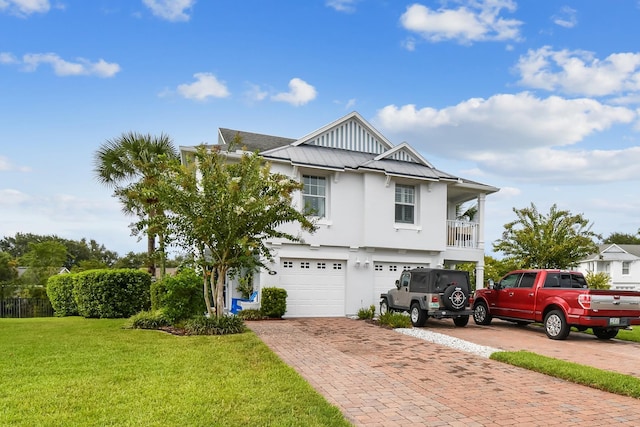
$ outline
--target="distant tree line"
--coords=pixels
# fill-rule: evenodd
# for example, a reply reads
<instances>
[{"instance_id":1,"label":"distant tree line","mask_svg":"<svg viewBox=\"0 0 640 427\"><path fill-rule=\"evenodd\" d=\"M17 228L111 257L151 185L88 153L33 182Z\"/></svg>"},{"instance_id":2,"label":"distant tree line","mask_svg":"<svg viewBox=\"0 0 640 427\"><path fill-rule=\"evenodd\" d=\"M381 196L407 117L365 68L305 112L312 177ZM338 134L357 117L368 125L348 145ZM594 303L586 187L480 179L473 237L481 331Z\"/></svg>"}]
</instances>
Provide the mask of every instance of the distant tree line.
<instances>
[{"instance_id":1,"label":"distant tree line","mask_svg":"<svg viewBox=\"0 0 640 427\"><path fill-rule=\"evenodd\" d=\"M46 298L45 287L47 279L65 269L72 272L109 268L118 269L122 268L139 269L148 266L148 253L138 253L130 252L121 257L114 251L109 250L103 245L92 239L71 240L54 235L40 235L29 233L16 233L15 236L6 236L0 240L0 299L18 296L28 298ZM168 261L169 266L176 266L183 261L183 256Z\"/></svg>"}]
</instances>

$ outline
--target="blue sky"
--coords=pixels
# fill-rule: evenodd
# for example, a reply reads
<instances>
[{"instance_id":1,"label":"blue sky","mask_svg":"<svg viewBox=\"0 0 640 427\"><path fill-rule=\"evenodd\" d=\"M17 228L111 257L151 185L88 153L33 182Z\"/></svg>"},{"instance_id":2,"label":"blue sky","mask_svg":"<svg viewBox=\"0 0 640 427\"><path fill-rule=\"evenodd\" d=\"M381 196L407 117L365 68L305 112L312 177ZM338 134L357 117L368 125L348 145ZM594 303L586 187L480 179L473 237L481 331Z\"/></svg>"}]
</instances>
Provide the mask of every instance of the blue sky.
<instances>
[{"instance_id":1,"label":"blue sky","mask_svg":"<svg viewBox=\"0 0 640 427\"><path fill-rule=\"evenodd\" d=\"M103 142L129 131L171 135L176 146L215 143L219 126L297 139L355 110L394 143L408 142L438 169L502 189L487 199L487 250L514 216L512 209L534 204L544 213L554 204L573 213L582 213L604 237L614 232L635 234L640 227L640 46L640 4L639 0L510 1L291 0L287 1L232 0L0 0L0 237L22 233L53 234L69 239L92 238L121 254L145 251L145 244L130 236L128 225L133 219L122 214L116 199L93 178L93 154Z\"/></svg>"}]
</instances>

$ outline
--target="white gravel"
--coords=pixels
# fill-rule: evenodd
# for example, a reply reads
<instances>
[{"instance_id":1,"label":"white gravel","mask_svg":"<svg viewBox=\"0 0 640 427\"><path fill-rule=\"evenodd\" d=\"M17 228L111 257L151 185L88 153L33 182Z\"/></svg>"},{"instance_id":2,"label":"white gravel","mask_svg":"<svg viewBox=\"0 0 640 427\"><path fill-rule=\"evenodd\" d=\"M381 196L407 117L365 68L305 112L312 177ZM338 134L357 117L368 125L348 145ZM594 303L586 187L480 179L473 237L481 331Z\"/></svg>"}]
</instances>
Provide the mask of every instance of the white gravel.
<instances>
[{"instance_id":1,"label":"white gravel","mask_svg":"<svg viewBox=\"0 0 640 427\"><path fill-rule=\"evenodd\" d=\"M457 338L419 328L396 328L394 331L421 339L437 344L442 345L477 355L488 359L492 353L502 351L504 350L491 347L479 345L474 343Z\"/></svg>"}]
</instances>

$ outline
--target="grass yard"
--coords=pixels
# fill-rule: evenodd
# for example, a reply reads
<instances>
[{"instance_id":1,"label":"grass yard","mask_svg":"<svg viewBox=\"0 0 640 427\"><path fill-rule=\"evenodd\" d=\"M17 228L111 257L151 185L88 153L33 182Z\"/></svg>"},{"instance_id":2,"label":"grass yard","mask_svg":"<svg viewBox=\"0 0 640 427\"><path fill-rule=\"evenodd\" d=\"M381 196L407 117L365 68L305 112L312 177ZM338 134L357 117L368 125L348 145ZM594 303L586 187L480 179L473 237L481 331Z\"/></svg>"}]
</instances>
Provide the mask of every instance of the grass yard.
<instances>
[{"instance_id":1,"label":"grass yard","mask_svg":"<svg viewBox=\"0 0 640 427\"><path fill-rule=\"evenodd\" d=\"M0 319L0 426L278 426L350 426L337 408L332 406L292 369L283 363L251 332L226 336L175 336L157 331L123 329L124 319L86 319L78 317L59 318Z\"/></svg>"}]
</instances>

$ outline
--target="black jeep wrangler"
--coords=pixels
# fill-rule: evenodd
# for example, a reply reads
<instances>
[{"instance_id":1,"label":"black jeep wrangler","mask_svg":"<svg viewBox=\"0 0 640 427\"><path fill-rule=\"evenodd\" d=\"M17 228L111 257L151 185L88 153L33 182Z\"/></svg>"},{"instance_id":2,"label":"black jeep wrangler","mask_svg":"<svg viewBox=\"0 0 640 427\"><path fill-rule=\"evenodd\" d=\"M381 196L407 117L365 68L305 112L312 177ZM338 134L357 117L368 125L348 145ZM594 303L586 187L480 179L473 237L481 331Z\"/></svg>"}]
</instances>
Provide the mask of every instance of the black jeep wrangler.
<instances>
[{"instance_id":1,"label":"black jeep wrangler","mask_svg":"<svg viewBox=\"0 0 640 427\"><path fill-rule=\"evenodd\" d=\"M380 313L399 311L409 311L412 325L419 327L423 326L429 317L438 318L453 318L454 324L461 327L466 326L473 311L469 305L470 293L471 289L468 271L427 268L419 268L403 271L399 280L396 280L396 288L380 295Z\"/></svg>"}]
</instances>

